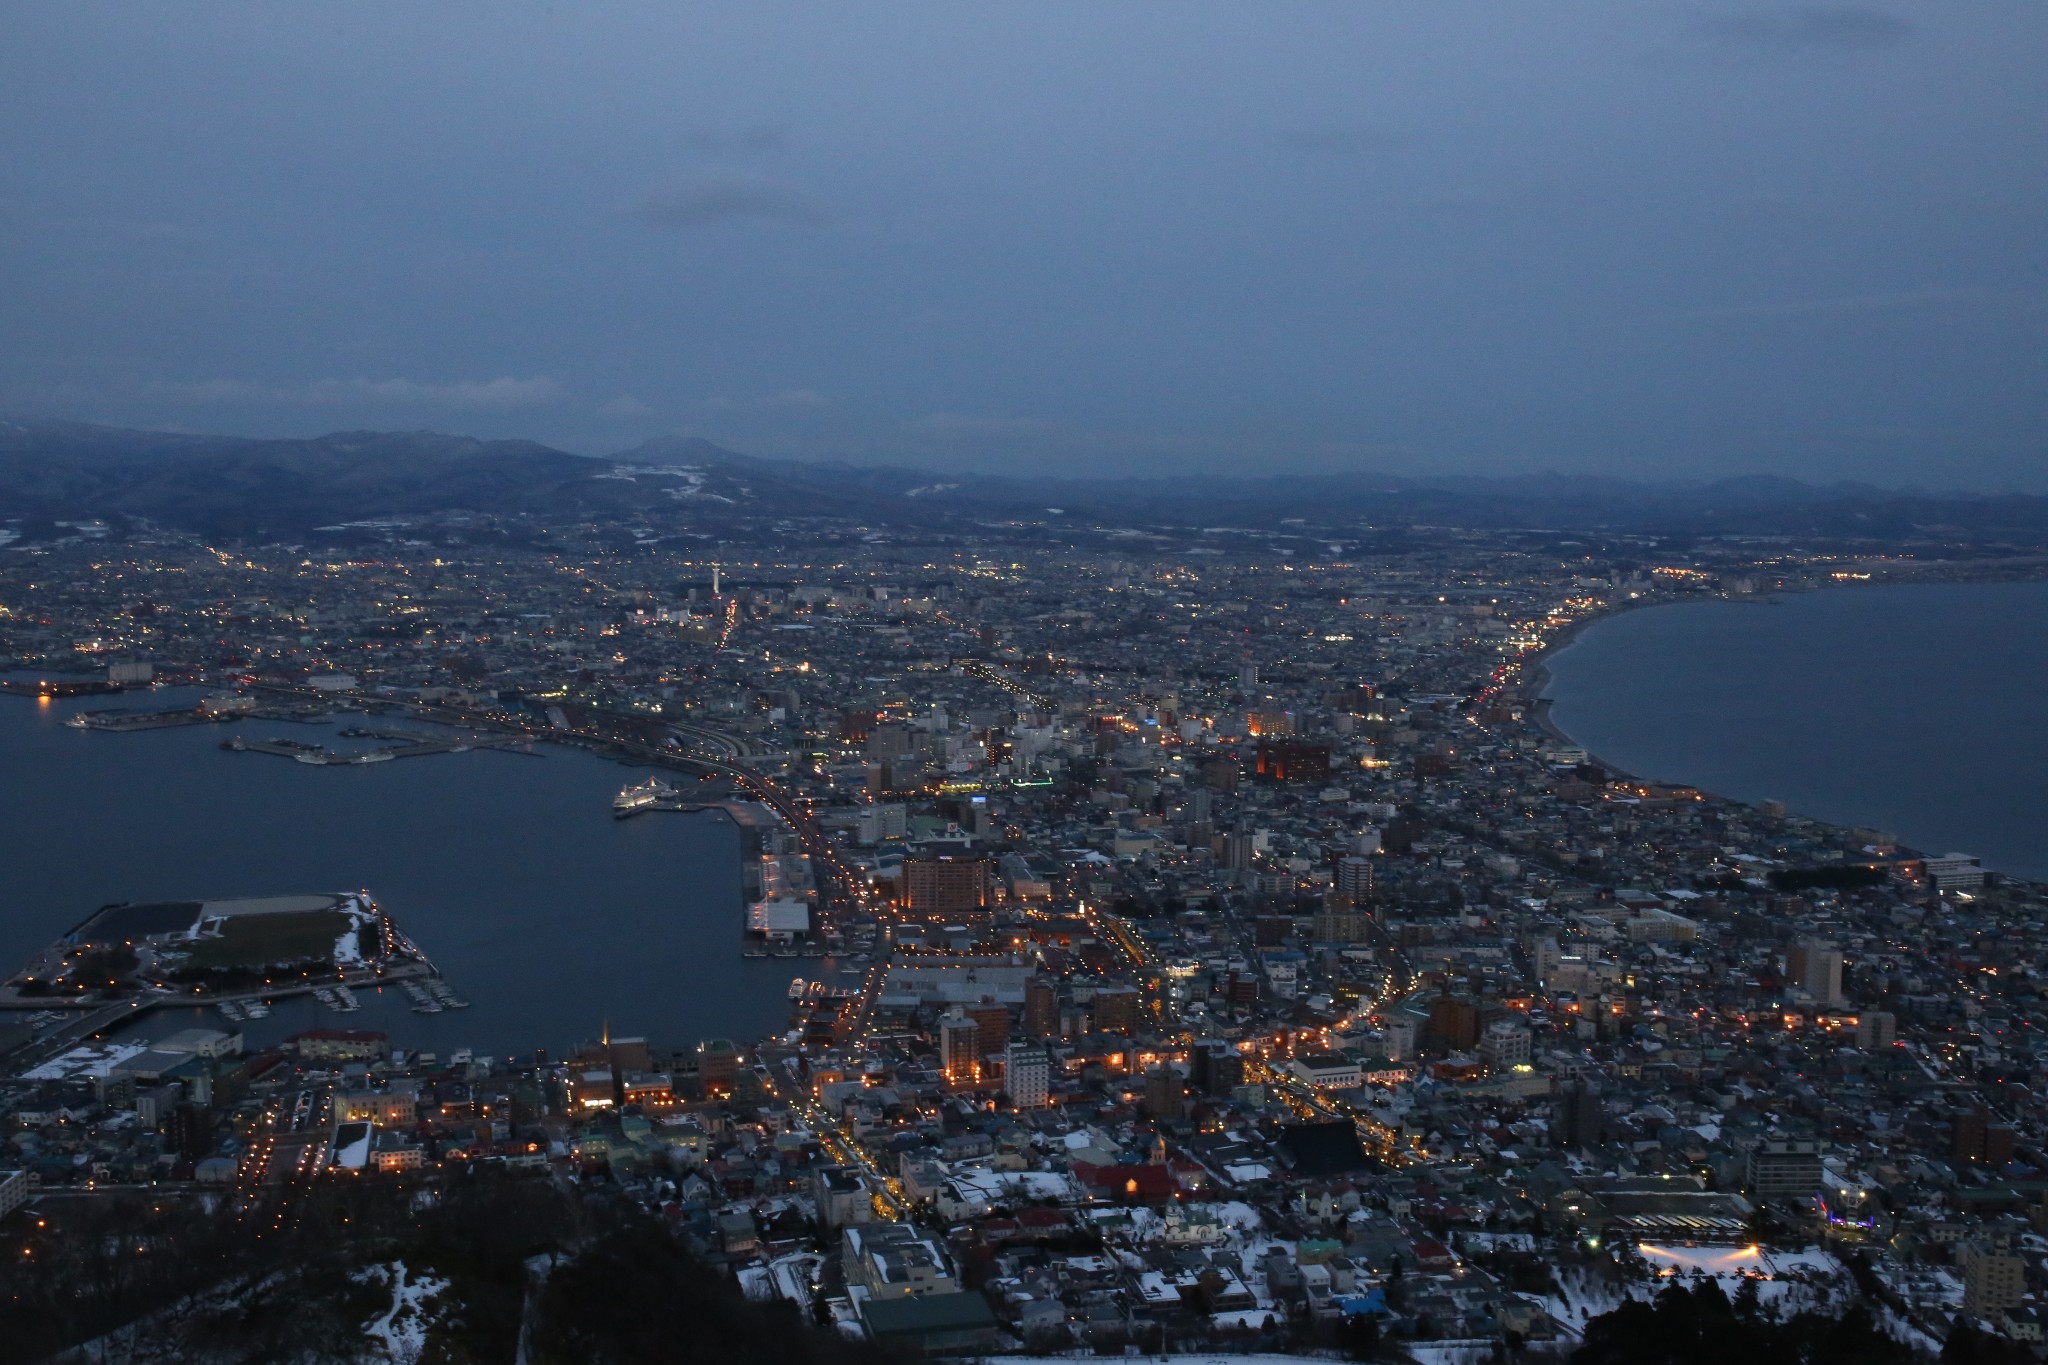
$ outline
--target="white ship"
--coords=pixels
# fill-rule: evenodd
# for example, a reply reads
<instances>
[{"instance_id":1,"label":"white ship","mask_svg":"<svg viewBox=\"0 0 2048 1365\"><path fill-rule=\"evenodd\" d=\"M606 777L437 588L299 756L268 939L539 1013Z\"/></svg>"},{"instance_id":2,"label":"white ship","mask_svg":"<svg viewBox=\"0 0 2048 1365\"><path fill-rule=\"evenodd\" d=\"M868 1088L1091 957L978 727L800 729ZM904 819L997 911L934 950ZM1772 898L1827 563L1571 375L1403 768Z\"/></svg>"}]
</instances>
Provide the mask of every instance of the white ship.
<instances>
[{"instance_id":1,"label":"white ship","mask_svg":"<svg viewBox=\"0 0 2048 1365\"><path fill-rule=\"evenodd\" d=\"M647 809L676 798L678 793L676 788L658 778L649 778L645 783L624 786L613 801L614 812L627 813Z\"/></svg>"},{"instance_id":2,"label":"white ship","mask_svg":"<svg viewBox=\"0 0 2048 1365\"><path fill-rule=\"evenodd\" d=\"M793 979L787 990L787 997L793 1001L801 999L806 994L807 982L802 976Z\"/></svg>"}]
</instances>

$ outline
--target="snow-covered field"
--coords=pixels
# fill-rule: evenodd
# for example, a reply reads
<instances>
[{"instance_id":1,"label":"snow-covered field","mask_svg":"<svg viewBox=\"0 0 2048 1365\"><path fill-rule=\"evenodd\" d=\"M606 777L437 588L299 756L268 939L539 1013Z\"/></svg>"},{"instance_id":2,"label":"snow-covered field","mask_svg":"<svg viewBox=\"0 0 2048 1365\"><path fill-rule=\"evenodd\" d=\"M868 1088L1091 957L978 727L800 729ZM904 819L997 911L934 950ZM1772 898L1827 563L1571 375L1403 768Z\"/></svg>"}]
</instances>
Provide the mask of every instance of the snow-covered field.
<instances>
[{"instance_id":1,"label":"snow-covered field","mask_svg":"<svg viewBox=\"0 0 2048 1365\"><path fill-rule=\"evenodd\" d=\"M432 1322L433 1300L449 1286L447 1280L427 1274L413 1275L403 1261L397 1261L360 1271L357 1278L389 1287L393 1298L389 1310L363 1324L364 1334L382 1349L389 1360L407 1365L417 1360L425 1347L428 1330Z\"/></svg>"}]
</instances>

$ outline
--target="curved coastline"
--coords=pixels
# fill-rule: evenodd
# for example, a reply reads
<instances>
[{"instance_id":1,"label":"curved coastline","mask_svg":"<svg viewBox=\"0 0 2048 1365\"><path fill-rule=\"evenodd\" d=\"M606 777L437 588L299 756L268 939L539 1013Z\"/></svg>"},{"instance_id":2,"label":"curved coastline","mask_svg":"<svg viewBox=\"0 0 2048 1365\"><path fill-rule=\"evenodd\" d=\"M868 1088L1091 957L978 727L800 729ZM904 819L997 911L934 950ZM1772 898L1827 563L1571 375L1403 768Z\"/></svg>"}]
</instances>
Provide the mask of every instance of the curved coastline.
<instances>
[{"instance_id":1,"label":"curved coastline","mask_svg":"<svg viewBox=\"0 0 2048 1365\"><path fill-rule=\"evenodd\" d=\"M1988 566L1993 572L1933 580L1916 575L1872 582L1796 584L1755 595L1707 594L1647 602L1630 602L1571 622L1526 661L1514 691L1522 699L1528 720L1551 739L1586 751L1587 759L1618 779L1689 786L1714 801L1754 810L1766 799L1785 799L1791 816L1841 832L1868 826L1899 830L1898 847L1912 853L1959 846L1955 831L1944 834L1923 827L1910 808L1883 812L1863 812L1850 805L1851 814L1823 815L1811 809L1816 799L1840 811L1843 801L1790 789L1781 796L1768 790L1741 798L1689 780L1681 770L1650 778L1601 756L1562 726L1554 715L1556 675L1549 661L1579 642L1593 625L1651 606L1745 602L1751 605L1782 604L1795 595L1803 597L1834 587L1936 588L1986 588L2001 584L2042 583L2044 576L2037 572L2015 574L1996 572L2015 566L2003 563ZM2048 880L2037 866L2010 848L1986 850L1985 865L2007 880L2038 883ZM1652 724L1665 708L1664 703L1650 703L1635 720ZM1778 782L1768 771L1738 780L1753 788ZM1716 782L1735 781L1723 765L1716 769ZM1687 710L1682 693L1671 703L1680 714ZM2007 860L2018 858L2027 871L2011 870ZM1673 759L1680 766L1699 760L1696 753L1692 760ZM1739 746L1738 734L1729 743Z\"/></svg>"},{"instance_id":2,"label":"curved coastline","mask_svg":"<svg viewBox=\"0 0 2048 1365\"><path fill-rule=\"evenodd\" d=\"M1524 694L1529 720L1557 742L1586 750L1589 760L1617 777L1642 782L1657 781L1633 772L1598 755L1556 723L1551 713L1553 698L1547 694L1555 679L1548 661L1578 643L1584 633L1595 626L1649 609L1684 606L1704 599L1656 600L1623 604L1612 609L1576 620L1525 662L1522 684L1516 689ZM1703 788L1694 788L1713 798L1748 805ZM1743 599L1722 595L1703 600L1738 601ZM1761 605L1769 599L1759 596L1751 600Z\"/></svg>"},{"instance_id":3,"label":"curved coastline","mask_svg":"<svg viewBox=\"0 0 2048 1365\"><path fill-rule=\"evenodd\" d=\"M689 1039L775 1028L786 1014L787 969L740 957L745 851L731 811L645 829L611 820L607 805L621 778L615 761L567 747L549 765L484 752L365 767L314 767L239 758L219 750L214 735L186 727L119 735L73 730L60 722L90 698L38 707L0 700L0 759L44 776L5 791L6 851L64 850L66 857L27 859L0 903L0 931L10 972L91 907L114 902L263 894L313 885L369 886L474 1004L461 1014L415 1015L403 998L366 997L350 1025L387 1030L411 1046L505 1052L572 1045L607 1018L631 1031ZM251 1041L334 1021L314 1003L279 1007ZM689 988L678 992L671 963L719 962L718 971L686 973Z\"/></svg>"}]
</instances>

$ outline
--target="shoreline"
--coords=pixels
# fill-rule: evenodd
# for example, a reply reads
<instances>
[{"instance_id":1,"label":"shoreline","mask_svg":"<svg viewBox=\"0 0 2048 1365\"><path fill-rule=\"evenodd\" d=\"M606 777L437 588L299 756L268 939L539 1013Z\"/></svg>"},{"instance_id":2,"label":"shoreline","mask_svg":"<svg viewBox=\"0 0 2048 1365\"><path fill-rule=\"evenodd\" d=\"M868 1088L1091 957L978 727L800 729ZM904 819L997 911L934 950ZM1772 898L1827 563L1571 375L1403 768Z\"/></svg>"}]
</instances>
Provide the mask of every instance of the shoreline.
<instances>
[{"instance_id":1,"label":"shoreline","mask_svg":"<svg viewBox=\"0 0 2048 1365\"><path fill-rule=\"evenodd\" d=\"M1600 766L1614 777L1642 782L1659 781L1629 771L1603 758L1563 729L1551 715L1553 700L1547 693L1555 677L1548 666L1551 659L1577 642L1586 631L1597 625L1646 609L1687 604L1683 600L1656 600L1632 602L1573 622L1525 663L1523 678L1516 690L1524 696L1525 713L1532 724L1558 743L1585 750L1588 762ZM1715 800L1733 800L1701 788L1694 788ZM1718 595L1705 600L1733 601L1739 599Z\"/></svg>"},{"instance_id":2,"label":"shoreline","mask_svg":"<svg viewBox=\"0 0 2048 1365\"><path fill-rule=\"evenodd\" d=\"M1555 679L1548 660L1577 642L1585 631L1598 624L1647 608L1718 602L1770 605L1785 595L1825 592L1837 588L1855 589L1918 586L1967 586L2017 582L2041 582L2048 576L2038 573L2015 577L1998 575L1968 576L1933 582L1917 577L1879 582L1815 583L1776 587L1766 593L1737 596L1721 593L1705 596L1629 603L1576 620L1525 662L1523 677L1514 690L1521 696L1528 721L1551 740L1585 751L1588 762L1605 770L1611 780L1625 780L1654 785L1688 787L1709 800L1761 813L1759 803L1728 796L1681 780L1646 777L1603 758L1560 726L1552 714L1553 698L1547 694ZM1799 818L1840 832L1857 828L1820 815L1788 808L1783 818ZM2048 878L2033 878L1986 865L2001 881L2035 884L2048 883ZM1927 852L1901 838L1893 846L1898 853L1925 857ZM2045 561L2031 556L2017 563L2038 564ZM1996 567L2009 567L2014 561L1999 561Z\"/></svg>"},{"instance_id":3,"label":"shoreline","mask_svg":"<svg viewBox=\"0 0 2048 1365\"><path fill-rule=\"evenodd\" d=\"M435 920L406 915L408 932L436 945L434 962L464 980L465 993L478 1009L426 1020L405 1010L403 998L387 993L389 1009L364 998L364 1013L336 1015L314 1008L310 991L272 986L220 997L258 996L280 1002L267 1027L282 1035L300 1027L330 1026L371 1028L389 1033L396 1045L445 1051L452 1044L474 1043L478 1051L515 1053L574 1044L603 1016L619 1016L621 998L648 1033L674 1033L679 1042L724 1035L736 1027L751 1035L756 1017L764 1037L779 1032L787 1009L783 994L791 973L757 969L741 955L747 901L744 874L748 859L744 802L711 802L692 832L686 819L673 830L649 830L655 838L614 845L606 799L631 777L619 771L629 765L580 745L562 745L539 751L575 768L541 783L563 782L589 765L603 794L563 812L572 823L520 824L528 836L560 841L574 858L603 857L590 849L656 848L655 865L677 856L681 886L667 884L656 869L652 901L633 900L617 910L625 924L649 926L681 945L686 957L715 962L720 980L704 996L730 1005L667 1004L667 986L656 986L656 994L612 997L608 982L582 996L535 1001L531 1013L505 981L531 979L530 951L497 948L492 909L465 901L452 916L446 903L423 902ZM155 887L199 886L198 899L215 887L261 895L280 884L261 867L252 875L246 857L232 851L179 863L162 883L113 887L91 871L91 858L77 860L84 874L47 879L59 893L84 883L87 894L63 894L47 900L23 895L10 927L22 940L15 956L0 964L0 975L22 970L58 933L73 933L113 899L150 900L164 895ZM187 764L213 764L235 757L217 752L212 731L128 734L68 730L60 724L72 709L93 704L94 698L66 699L47 712L29 697L17 708L0 695L0 710L7 711L7 752L40 753L45 742L70 765L73 746L94 750L74 761L157 772L188 773ZM215 999L182 996L124 1012L117 1031L129 1037L165 1029L165 1018L192 1009L201 1025L216 1028ZM250 773L251 780L280 781L296 792L301 777L321 803L359 809L378 787L318 795L322 777L305 778L296 765L284 765L282 774ZM456 791L498 784L494 758L447 777ZM71 1003L62 1000L30 999L0 1010L0 1023ZM343 876L347 884L384 882L366 866ZM97 847L98 834L81 825L78 847ZM246 784L226 772L218 778L224 788L239 792ZM74 1019L96 1012L88 1006L60 1010ZM445 960L459 946L466 956L462 964ZM436 721L422 732L442 733L447 723ZM533 772L520 774L522 788L534 785ZM349 978L357 991L376 982ZM402 795L399 803L411 811L416 799ZM764 809L753 813L756 821L773 819ZM633 853L633 866L644 866L647 857Z\"/></svg>"}]
</instances>

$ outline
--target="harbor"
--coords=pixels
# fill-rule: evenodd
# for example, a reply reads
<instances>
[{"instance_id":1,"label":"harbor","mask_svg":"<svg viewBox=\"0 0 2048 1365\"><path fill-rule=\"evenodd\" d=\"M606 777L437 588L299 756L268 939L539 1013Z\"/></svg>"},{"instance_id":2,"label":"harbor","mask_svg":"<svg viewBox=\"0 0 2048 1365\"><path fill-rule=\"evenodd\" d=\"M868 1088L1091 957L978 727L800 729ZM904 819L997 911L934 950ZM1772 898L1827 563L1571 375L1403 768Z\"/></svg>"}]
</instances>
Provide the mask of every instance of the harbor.
<instances>
[{"instance_id":1,"label":"harbor","mask_svg":"<svg viewBox=\"0 0 2048 1365\"><path fill-rule=\"evenodd\" d=\"M0 972L23 964L64 927L101 903L302 885L370 885L470 1007L420 1011L387 970L381 988L328 973L308 986L349 985L359 1008L336 1010L313 991L283 995L252 982L272 1011L243 1025L251 1047L267 1046L311 1027L381 1030L402 1046L504 1052L574 1043L607 1014L687 1037L777 1028L793 966L738 958L733 949L742 907L740 831L732 818L671 812L649 820L615 820L609 806L623 782L647 776L573 745L535 743L545 764L516 749L488 748L433 763L322 767L290 761L256 762L219 746L222 739L288 737L338 750L377 742L340 733L343 727L401 731L415 738L458 739L467 728L341 710L325 730L285 725L184 726L129 734L66 726L78 710L115 704L113 699L84 695L43 705L30 698L0 699L0 761L46 777L0 790L15 913L0 920ZM135 1031L224 1026L213 1004L156 1005ZM693 798L729 796L730 782L662 773ZM150 694L153 707L190 709L213 690L193 687ZM688 990L677 990L677 964L694 965ZM126 1004L107 1014L127 1033Z\"/></svg>"},{"instance_id":2,"label":"harbor","mask_svg":"<svg viewBox=\"0 0 2048 1365\"><path fill-rule=\"evenodd\" d=\"M466 1006L422 951L401 933L366 891L189 901L125 902L104 906L32 958L27 966L0 985L0 1010L27 1012L33 1035L25 1044L30 1065L53 1060L97 1035L131 1031L157 1010L209 1009L236 1027L267 1020L280 1002L307 996L339 1014L360 1009L356 990L397 986L430 1012Z\"/></svg>"},{"instance_id":3,"label":"harbor","mask_svg":"<svg viewBox=\"0 0 2048 1365\"><path fill-rule=\"evenodd\" d=\"M652 812L700 813L711 811L729 811L732 795L729 786L721 785L713 793L690 791L656 777L650 777L645 782L624 786L612 802L614 818L621 819Z\"/></svg>"}]
</instances>

